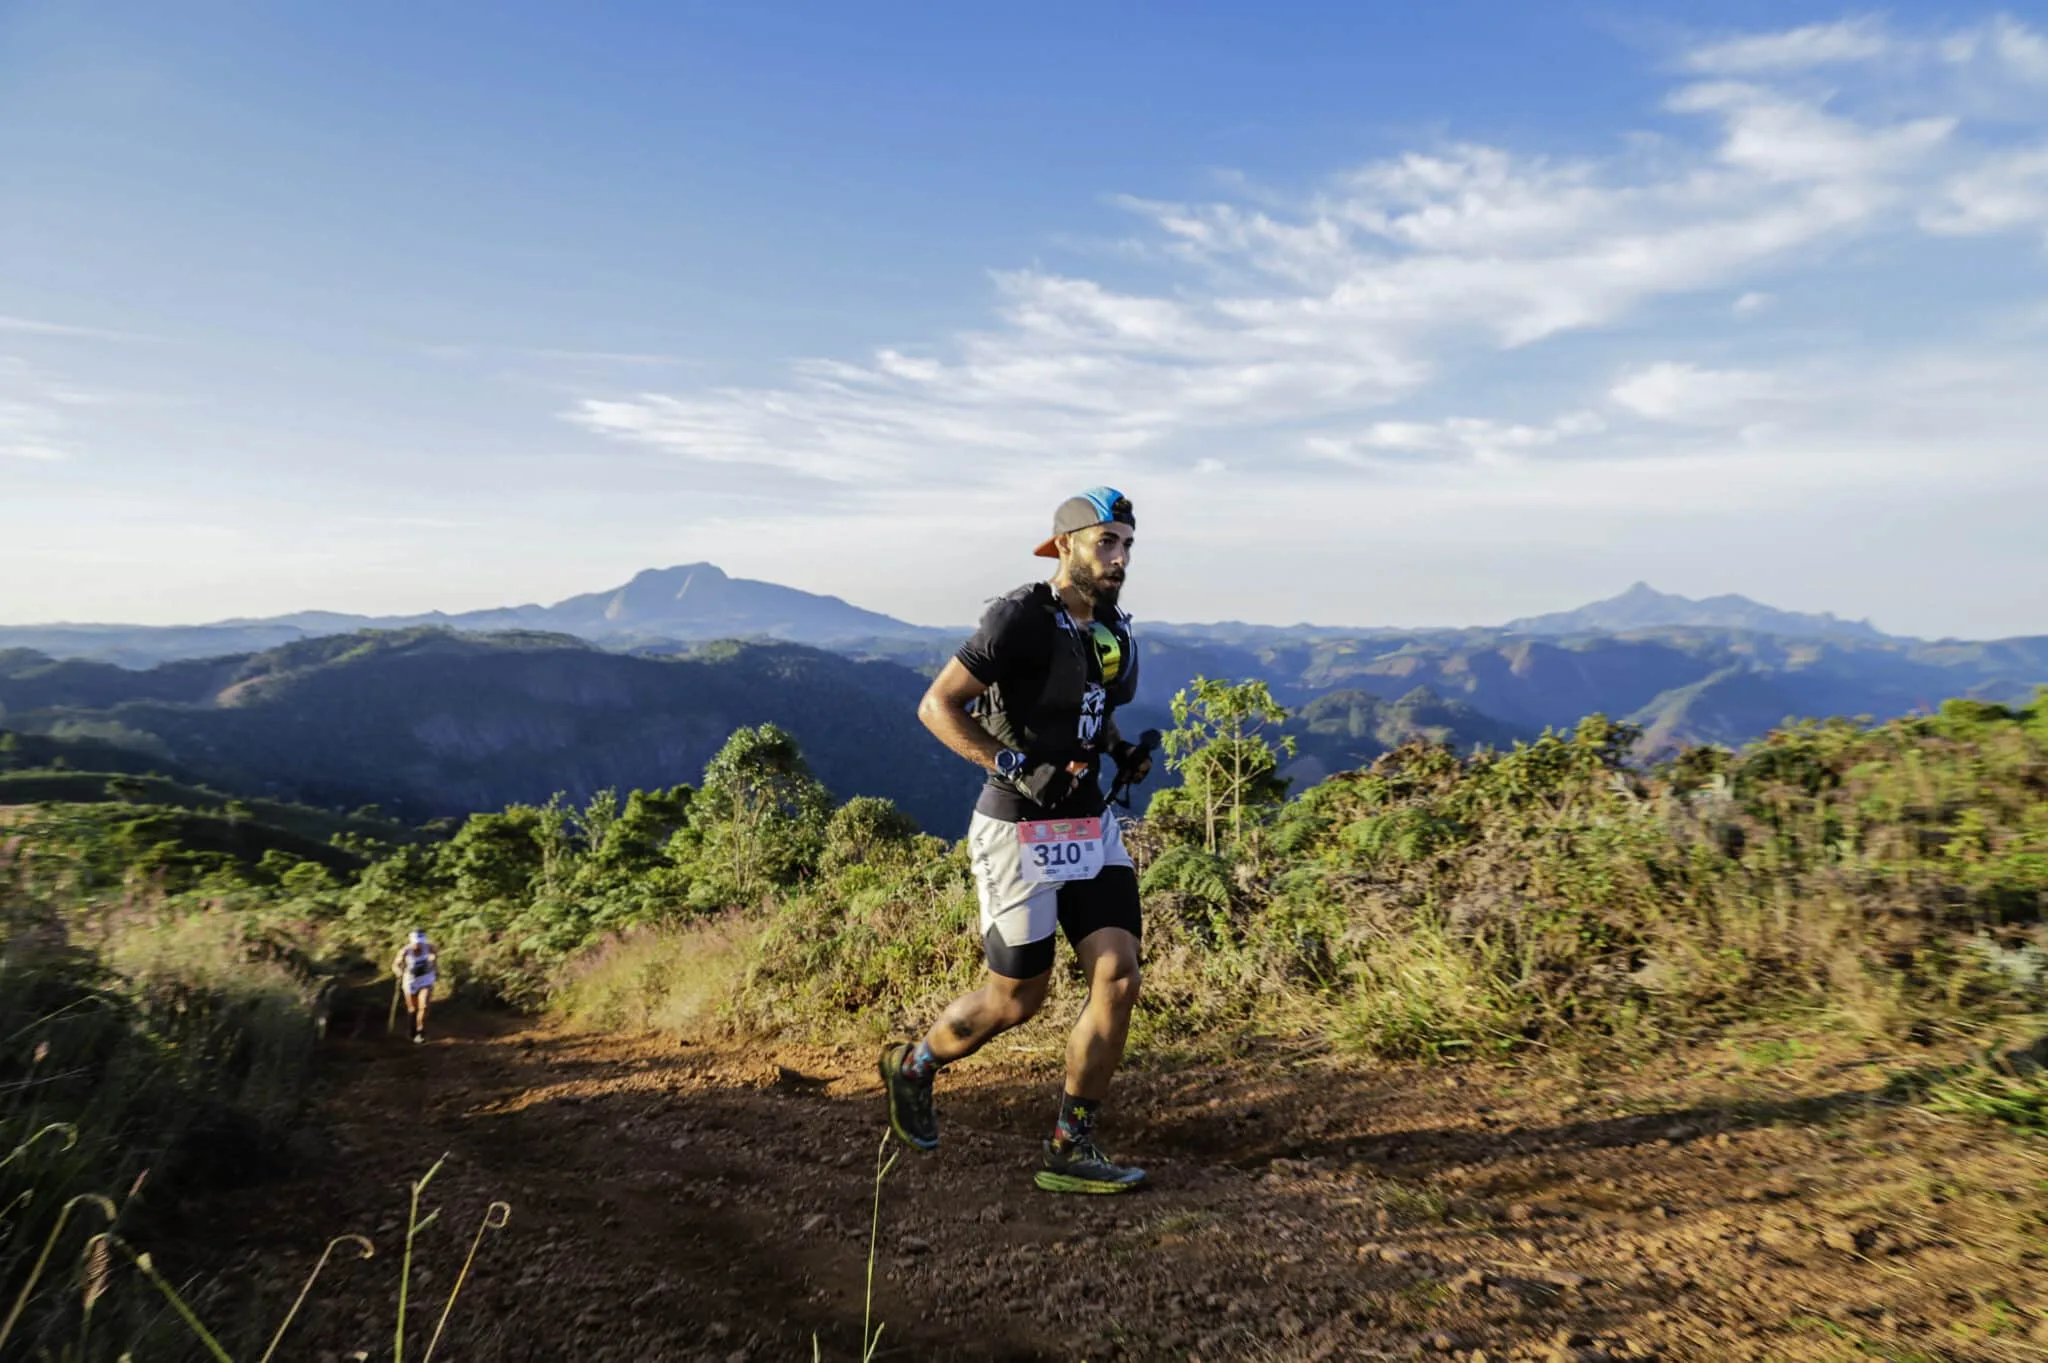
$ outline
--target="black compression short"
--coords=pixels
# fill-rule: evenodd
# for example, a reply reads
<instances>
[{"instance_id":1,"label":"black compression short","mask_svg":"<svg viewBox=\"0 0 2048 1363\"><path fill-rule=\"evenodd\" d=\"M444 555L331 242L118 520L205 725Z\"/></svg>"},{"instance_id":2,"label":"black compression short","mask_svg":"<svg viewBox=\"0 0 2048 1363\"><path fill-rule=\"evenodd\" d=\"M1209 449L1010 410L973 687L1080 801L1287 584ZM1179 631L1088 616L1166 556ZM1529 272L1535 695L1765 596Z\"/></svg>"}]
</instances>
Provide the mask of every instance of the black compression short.
<instances>
[{"instance_id":1,"label":"black compression short","mask_svg":"<svg viewBox=\"0 0 2048 1363\"><path fill-rule=\"evenodd\" d=\"M1141 939L1141 908L1136 872L1129 866L1113 865L1104 867L1094 878L1060 884L1057 895L1059 929L1075 949L1091 934L1105 928L1120 928ZM1009 979L1031 979L1049 972L1054 964L1056 938L1051 936L1016 947L1006 945L993 927L983 935L984 954L991 972Z\"/></svg>"}]
</instances>

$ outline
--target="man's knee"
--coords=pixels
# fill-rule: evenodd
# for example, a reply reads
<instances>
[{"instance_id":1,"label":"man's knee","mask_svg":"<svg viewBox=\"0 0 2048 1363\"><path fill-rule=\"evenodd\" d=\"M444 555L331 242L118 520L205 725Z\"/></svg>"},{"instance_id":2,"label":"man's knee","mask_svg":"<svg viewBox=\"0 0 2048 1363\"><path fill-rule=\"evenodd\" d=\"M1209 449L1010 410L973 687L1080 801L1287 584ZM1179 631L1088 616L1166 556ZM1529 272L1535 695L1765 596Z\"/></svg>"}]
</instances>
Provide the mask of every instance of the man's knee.
<instances>
[{"instance_id":1,"label":"man's knee","mask_svg":"<svg viewBox=\"0 0 2048 1363\"><path fill-rule=\"evenodd\" d=\"M1000 1027L1007 1028L1018 1026L1034 1017L1046 1000L1051 976L1046 975L1023 980L1012 980L998 976L991 976L989 988L995 1016Z\"/></svg>"},{"instance_id":2,"label":"man's knee","mask_svg":"<svg viewBox=\"0 0 2048 1363\"><path fill-rule=\"evenodd\" d=\"M1141 989L1142 971L1135 959L1118 956L1105 959L1099 965L1092 987L1110 1006L1121 1011L1127 1011L1135 1005Z\"/></svg>"}]
</instances>

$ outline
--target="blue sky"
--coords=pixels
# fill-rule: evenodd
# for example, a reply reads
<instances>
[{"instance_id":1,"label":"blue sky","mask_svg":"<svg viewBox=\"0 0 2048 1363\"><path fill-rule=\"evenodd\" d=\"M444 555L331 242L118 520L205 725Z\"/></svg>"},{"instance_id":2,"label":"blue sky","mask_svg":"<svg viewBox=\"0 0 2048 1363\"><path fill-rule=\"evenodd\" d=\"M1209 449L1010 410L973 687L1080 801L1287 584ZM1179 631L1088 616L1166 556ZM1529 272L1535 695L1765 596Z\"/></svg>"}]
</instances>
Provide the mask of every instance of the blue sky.
<instances>
[{"instance_id":1,"label":"blue sky","mask_svg":"<svg viewBox=\"0 0 2048 1363\"><path fill-rule=\"evenodd\" d=\"M1762 5L1103 6L187 5L16 2L0 8L0 620L194 621L316 607L382 613L551 600L699 558L933 624L971 620L983 599L1037 571L1027 554L1062 495L1104 481L1132 493L1144 523L1129 604L1153 619L1483 624L1613 593L1639 577L1693 596L1728 590L1929 635L2048 633L2048 28L2003 11Z\"/></svg>"}]
</instances>

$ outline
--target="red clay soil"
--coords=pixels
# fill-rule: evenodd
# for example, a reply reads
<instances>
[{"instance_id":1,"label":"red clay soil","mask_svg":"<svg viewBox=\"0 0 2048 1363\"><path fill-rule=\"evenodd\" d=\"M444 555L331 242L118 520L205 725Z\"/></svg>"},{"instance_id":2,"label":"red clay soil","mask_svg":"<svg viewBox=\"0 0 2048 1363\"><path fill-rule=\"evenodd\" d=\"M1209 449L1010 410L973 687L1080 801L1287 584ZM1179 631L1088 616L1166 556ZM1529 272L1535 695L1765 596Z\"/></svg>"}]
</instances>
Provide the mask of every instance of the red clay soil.
<instances>
[{"instance_id":1,"label":"red clay soil","mask_svg":"<svg viewBox=\"0 0 2048 1363\"><path fill-rule=\"evenodd\" d=\"M1271 1052L1220 1065L1137 1065L1121 1079L1101 1136L1153 1174L1149 1190L1125 1197L1054 1197L1034 1190L1030 1173L1058 1100L1053 1061L1016 1048L976 1058L940 1079L941 1151L904 1155L884 1185L873 1311L885 1328L876 1358L894 1360L1263 1359L1661 1360L2048 1359L2044 1152L2020 1139L1872 1101L1882 1072L1854 1054L1828 1062L1725 1047L1647 1072L1591 1079L1523 1070L1376 1068ZM210 1308L230 1329L277 1321L328 1237L361 1231L377 1243L375 1259L330 1265L278 1357L310 1360L391 1359L408 1184L447 1154L422 1203L440 1216L419 1235L406 1357L419 1360L488 1204L510 1203L510 1225L485 1237L434 1358L452 1363L492 1360L809 1360L859 1360L881 1098L869 1054L558 1033L537 1025L472 1016L421 1048L377 1040L329 1043L309 1141L292 1170L209 1200L202 1225L167 1257L224 1285Z\"/></svg>"}]
</instances>

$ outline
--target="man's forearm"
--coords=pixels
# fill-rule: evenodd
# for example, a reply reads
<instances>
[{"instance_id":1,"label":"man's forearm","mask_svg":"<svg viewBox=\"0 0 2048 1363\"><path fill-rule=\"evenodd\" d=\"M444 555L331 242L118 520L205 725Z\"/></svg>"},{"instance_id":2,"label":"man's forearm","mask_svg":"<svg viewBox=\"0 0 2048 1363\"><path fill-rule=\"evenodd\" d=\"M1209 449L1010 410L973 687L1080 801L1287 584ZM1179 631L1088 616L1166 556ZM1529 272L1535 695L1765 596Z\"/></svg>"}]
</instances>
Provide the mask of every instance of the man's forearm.
<instances>
[{"instance_id":1,"label":"man's forearm","mask_svg":"<svg viewBox=\"0 0 2048 1363\"><path fill-rule=\"evenodd\" d=\"M932 696L920 708L919 717L929 730L948 748L964 759L988 770L994 771L996 755L1002 750L1002 745L967 714L966 709L950 705Z\"/></svg>"}]
</instances>

